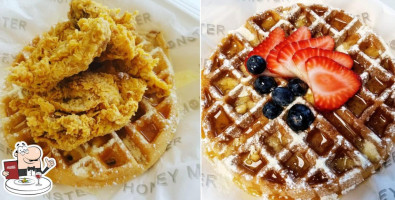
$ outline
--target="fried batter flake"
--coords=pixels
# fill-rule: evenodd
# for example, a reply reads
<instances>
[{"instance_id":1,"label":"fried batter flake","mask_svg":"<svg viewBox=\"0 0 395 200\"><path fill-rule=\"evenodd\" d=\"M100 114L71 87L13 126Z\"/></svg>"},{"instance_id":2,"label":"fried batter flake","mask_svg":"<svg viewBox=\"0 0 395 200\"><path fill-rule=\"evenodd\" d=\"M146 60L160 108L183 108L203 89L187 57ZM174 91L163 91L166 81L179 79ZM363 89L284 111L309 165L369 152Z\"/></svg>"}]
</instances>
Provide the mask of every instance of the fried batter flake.
<instances>
[{"instance_id":1,"label":"fried batter flake","mask_svg":"<svg viewBox=\"0 0 395 200\"><path fill-rule=\"evenodd\" d=\"M18 109L22 110L26 117L28 126L31 128L31 134L36 142L46 142L57 148L64 150L71 150L95 137L104 135L121 128L127 124L138 108L138 102L140 102L146 89L146 84L143 80L132 78L125 74L116 75L103 73L84 72L67 79L61 82L54 88L50 91L44 94L33 93L25 94L25 98L21 99L15 99L10 102L10 108L18 106Z\"/></svg>"},{"instance_id":2,"label":"fried batter flake","mask_svg":"<svg viewBox=\"0 0 395 200\"><path fill-rule=\"evenodd\" d=\"M12 82L28 90L36 92L43 92L52 89L60 81L75 74L88 69L90 63L104 51L110 39L111 34L110 25L107 21L101 18L94 18L90 19L80 19L75 27L71 22L59 23L48 32L43 34L41 37L36 37L31 44L25 47L18 55L11 68L11 72L7 79Z\"/></svg>"}]
</instances>

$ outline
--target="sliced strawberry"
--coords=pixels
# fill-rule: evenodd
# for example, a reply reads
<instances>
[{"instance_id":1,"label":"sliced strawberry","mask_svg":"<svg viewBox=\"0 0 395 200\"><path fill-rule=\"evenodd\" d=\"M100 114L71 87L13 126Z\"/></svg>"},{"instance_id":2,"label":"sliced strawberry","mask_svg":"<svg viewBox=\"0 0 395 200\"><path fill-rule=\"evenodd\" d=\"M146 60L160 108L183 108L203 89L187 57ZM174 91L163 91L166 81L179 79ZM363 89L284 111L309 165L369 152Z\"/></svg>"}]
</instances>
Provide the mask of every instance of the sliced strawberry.
<instances>
[{"instance_id":1,"label":"sliced strawberry","mask_svg":"<svg viewBox=\"0 0 395 200\"><path fill-rule=\"evenodd\" d=\"M282 29L278 27L271 32L270 33L268 37L250 52L247 57L246 60L253 55L258 55L265 59L266 59L269 53L274 47L285 39L285 33Z\"/></svg>"},{"instance_id":2,"label":"sliced strawberry","mask_svg":"<svg viewBox=\"0 0 395 200\"><path fill-rule=\"evenodd\" d=\"M307 27L303 26L299 28L289 36L285 39L290 42L295 42L310 39L311 37L311 33L309 29Z\"/></svg>"},{"instance_id":3,"label":"sliced strawberry","mask_svg":"<svg viewBox=\"0 0 395 200\"><path fill-rule=\"evenodd\" d=\"M297 69L301 74L303 76L299 77L304 81L306 82L308 81L307 76L307 74L305 66L305 62L310 58L318 56L326 57L331 59L345 67L349 69L351 69L353 65L353 59L347 54L340 52L316 48L307 48L305 49L299 50L293 55L292 59Z\"/></svg>"},{"instance_id":4,"label":"sliced strawberry","mask_svg":"<svg viewBox=\"0 0 395 200\"><path fill-rule=\"evenodd\" d=\"M347 69L331 59L324 57L317 56L319 57L313 57L307 60L306 65L307 73L309 81L311 84L310 86L313 94L315 107L320 110L325 110L327 111L336 109L343 105L350 98L359 90L361 86L361 82L360 77L351 70Z\"/></svg>"},{"instance_id":5,"label":"sliced strawberry","mask_svg":"<svg viewBox=\"0 0 395 200\"><path fill-rule=\"evenodd\" d=\"M296 51L307 48L320 48L329 50L333 50L334 46L334 41L332 37L328 36L324 36L324 37L315 38L291 43L283 47L280 51L277 59L279 63L283 66L284 66L298 77L303 77L302 75L295 66L293 62L292 58Z\"/></svg>"},{"instance_id":6,"label":"sliced strawberry","mask_svg":"<svg viewBox=\"0 0 395 200\"><path fill-rule=\"evenodd\" d=\"M270 51L268 56L266 60L267 60L267 68L268 68L270 72L277 74L283 77L294 77L295 75L288 70L288 69L284 67L277 61L277 57L279 52L281 48L290 43L299 41L309 39L311 38L311 34L310 30L306 27L303 26L298 29L283 41L276 46L275 48Z\"/></svg>"},{"instance_id":7,"label":"sliced strawberry","mask_svg":"<svg viewBox=\"0 0 395 200\"><path fill-rule=\"evenodd\" d=\"M295 75L277 61L277 57L279 52L278 48L274 48L276 49L271 50L266 60L267 60L267 69L272 73L277 74L282 77L294 77ZM276 46L279 47L288 44L288 42L287 41L283 41L283 42Z\"/></svg>"}]
</instances>

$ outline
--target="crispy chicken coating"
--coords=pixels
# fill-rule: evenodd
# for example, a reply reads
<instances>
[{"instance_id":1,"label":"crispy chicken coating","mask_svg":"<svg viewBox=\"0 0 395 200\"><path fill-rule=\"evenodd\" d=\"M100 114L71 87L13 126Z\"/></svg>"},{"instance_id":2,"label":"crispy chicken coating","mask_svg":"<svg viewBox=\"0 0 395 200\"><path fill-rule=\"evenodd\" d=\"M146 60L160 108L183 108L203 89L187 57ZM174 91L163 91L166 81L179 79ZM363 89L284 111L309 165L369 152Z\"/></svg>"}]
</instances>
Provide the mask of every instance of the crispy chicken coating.
<instances>
[{"instance_id":1,"label":"crispy chicken coating","mask_svg":"<svg viewBox=\"0 0 395 200\"><path fill-rule=\"evenodd\" d=\"M99 61L120 59L123 60L129 60L133 58L136 54L136 50L135 43L136 34L134 30L135 22L134 18L137 12L132 13L126 12L121 16L119 15L120 9L111 9L99 3L89 0L73 0L70 4L70 10L68 14L69 20L76 24L80 19L87 18L103 18L109 22L112 34L110 41L106 49L100 58L98 58Z\"/></svg>"},{"instance_id":2,"label":"crispy chicken coating","mask_svg":"<svg viewBox=\"0 0 395 200\"><path fill-rule=\"evenodd\" d=\"M137 55L134 59L130 60L117 60L113 61L114 65L122 71L126 72L132 76L135 77L141 78L146 81L148 86L152 92L157 94L159 96L165 96L169 95L172 85L159 78L158 75L161 69L160 68L159 59L154 58L148 53L141 49L139 49Z\"/></svg>"},{"instance_id":3,"label":"crispy chicken coating","mask_svg":"<svg viewBox=\"0 0 395 200\"><path fill-rule=\"evenodd\" d=\"M42 92L52 89L60 81L75 74L88 69L90 63L104 51L110 39L111 33L109 22L101 18L93 18L91 19L80 19L76 25L70 22L59 23L48 32L39 37L35 38L31 44L25 47L15 60L10 74L7 79L12 82L28 90L36 92Z\"/></svg>"},{"instance_id":4,"label":"crispy chicken coating","mask_svg":"<svg viewBox=\"0 0 395 200\"><path fill-rule=\"evenodd\" d=\"M15 99L10 102L10 108L22 110L26 117L27 123L31 130L31 134L36 142L46 142L57 148L64 150L71 150L95 137L104 135L121 128L127 124L138 108L138 103L141 99L146 89L146 83L142 80L130 77L125 73L119 73L116 75L105 73L82 72L82 73L66 79L61 82L54 88L48 92L42 94L32 93L25 91L24 99Z\"/></svg>"}]
</instances>

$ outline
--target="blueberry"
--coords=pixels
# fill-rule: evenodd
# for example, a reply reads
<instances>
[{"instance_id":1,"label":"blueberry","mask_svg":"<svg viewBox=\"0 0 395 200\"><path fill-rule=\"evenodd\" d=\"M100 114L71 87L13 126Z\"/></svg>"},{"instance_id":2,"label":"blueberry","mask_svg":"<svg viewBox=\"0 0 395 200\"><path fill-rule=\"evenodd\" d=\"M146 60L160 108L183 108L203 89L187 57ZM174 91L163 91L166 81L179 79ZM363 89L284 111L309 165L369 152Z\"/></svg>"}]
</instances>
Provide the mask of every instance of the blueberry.
<instances>
[{"instance_id":1,"label":"blueberry","mask_svg":"<svg viewBox=\"0 0 395 200\"><path fill-rule=\"evenodd\" d=\"M302 104L294 104L290 109L288 113L286 121L290 128L295 131L302 131L307 129L311 124L314 120L315 118L311 110L306 106Z\"/></svg>"},{"instance_id":2,"label":"blueberry","mask_svg":"<svg viewBox=\"0 0 395 200\"><path fill-rule=\"evenodd\" d=\"M262 110L264 116L268 118L269 119L273 119L280 115L283 110L283 107L279 106L281 105L278 105L272 101L268 101L264 106Z\"/></svg>"},{"instance_id":3,"label":"blueberry","mask_svg":"<svg viewBox=\"0 0 395 200\"><path fill-rule=\"evenodd\" d=\"M266 68L266 62L262 57L257 55L254 55L250 57L247 62L247 68L250 73L255 75L263 73Z\"/></svg>"},{"instance_id":4,"label":"blueberry","mask_svg":"<svg viewBox=\"0 0 395 200\"><path fill-rule=\"evenodd\" d=\"M292 92L288 88L284 87L278 87L274 89L272 93L272 98L275 103L282 106L286 106L293 102L294 98L294 96Z\"/></svg>"},{"instance_id":5,"label":"blueberry","mask_svg":"<svg viewBox=\"0 0 395 200\"><path fill-rule=\"evenodd\" d=\"M261 76L257 78L254 83L254 87L257 92L261 94L265 94L270 93L276 86L277 88L277 84L274 79L274 78L266 76Z\"/></svg>"},{"instance_id":6,"label":"blueberry","mask_svg":"<svg viewBox=\"0 0 395 200\"><path fill-rule=\"evenodd\" d=\"M302 96L307 93L308 86L305 82L297 78L294 78L289 81L287 86L292 92L295 96Z\"/></svg>"}]
</instances>

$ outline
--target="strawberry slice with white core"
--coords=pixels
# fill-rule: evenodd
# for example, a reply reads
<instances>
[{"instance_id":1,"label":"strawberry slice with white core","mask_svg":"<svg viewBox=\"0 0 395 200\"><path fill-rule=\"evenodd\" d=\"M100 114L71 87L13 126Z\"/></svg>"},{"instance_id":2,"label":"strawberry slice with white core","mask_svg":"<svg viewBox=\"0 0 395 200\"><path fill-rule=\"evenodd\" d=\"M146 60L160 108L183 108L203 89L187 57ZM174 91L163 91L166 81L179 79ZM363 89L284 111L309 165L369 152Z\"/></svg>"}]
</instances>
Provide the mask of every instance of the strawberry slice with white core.
<instances>
[{"instance_id":1,"label":"strawberry slice with white core","mask_svg":"<svg viewBox=\"0 0 395 200\"><path fill-rule=\"evenodd\" d=\"M329 58L323 57L318 56L307 59L306 65L307 73L314 99L314 104L317 109L325 111L333 110L338 108L342 106L350 98L355 95L361 86L361 82L360 77L351 70L346 68Z\"/></svg>"},{"instance_id":2,"label":"strawberry slice with white core","mask_svg":"<svg viewBox=\"0 0 395 200\"><path fill-rule=\"evenodd\" d=\"M287 69L298 77L303 77L302 73L298 71L298 70L295 66L292 59L293 55L299 50L309 48L320 48L328 50L333 50L335 44L333 38L329 36L325 36L323 37L315 38L291 43L283 47L280 51L278 55L277 61L283 66L287 68Z\"/></svg>"},{"instance_id":3,"label":"strawberry slice with white core","mask_svg":"<svg viewBox=\"0 0 395 200\"><path fill-rule=\"evenodd\" d=\"M275 48L270 51L268 56L266 60L267 62L267 67L269 71L283 77L294 77L295 75L289 71L286 67L282 66L277 60L278 54L281 49L281 48L290 43L309 39L311 38L311 33L309 29L307 27L303 26L298 29L283 41L276 46Z\"/></svg>"},{"instance_id":4,"label":"strawberry slice with white core","mask_svg":"<svg viewBox=\"0 0 395 200\"><path fill-rule=\"evenodd\" d=\"M320 56L329 58L343 66L349 69L351 69L353 65L353 61L351 57L347 54L330 50L321 49L317 48L305 48L307 49L303 49L296 51L292 58L294 64L298 71L301 75L301 79L307 83L308 83L307 72L306 73L305 63L308 59L313 57Z\"/></svg>"}]
</instances>

